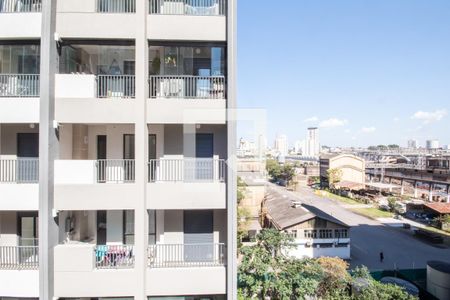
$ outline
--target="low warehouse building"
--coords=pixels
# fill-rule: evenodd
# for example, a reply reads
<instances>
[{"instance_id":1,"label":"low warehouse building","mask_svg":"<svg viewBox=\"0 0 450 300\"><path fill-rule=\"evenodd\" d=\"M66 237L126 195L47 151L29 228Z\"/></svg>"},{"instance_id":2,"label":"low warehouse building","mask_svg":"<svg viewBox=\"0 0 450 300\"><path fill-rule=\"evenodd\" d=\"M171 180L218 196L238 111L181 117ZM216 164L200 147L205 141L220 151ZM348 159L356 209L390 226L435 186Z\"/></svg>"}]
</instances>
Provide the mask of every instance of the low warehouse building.
<instances>
[{"instance_id":1,"label":"low warehouse building","mask_svg":"<svg viewBox=\"0 0 450 300\"><path fill-rule=\"evenodd\" d=\"M325 256L332 257L338 257L344 259L350 259L350 226L314 207L304 204L293 202L274 191L269 191L264 202L265 213L264 222L264 226L268 228L275 228L291 235L294 239L295 248L289 250L288 254L298 258L305 258L303 257L316 258Z\"/></svg>"}]
</instances>

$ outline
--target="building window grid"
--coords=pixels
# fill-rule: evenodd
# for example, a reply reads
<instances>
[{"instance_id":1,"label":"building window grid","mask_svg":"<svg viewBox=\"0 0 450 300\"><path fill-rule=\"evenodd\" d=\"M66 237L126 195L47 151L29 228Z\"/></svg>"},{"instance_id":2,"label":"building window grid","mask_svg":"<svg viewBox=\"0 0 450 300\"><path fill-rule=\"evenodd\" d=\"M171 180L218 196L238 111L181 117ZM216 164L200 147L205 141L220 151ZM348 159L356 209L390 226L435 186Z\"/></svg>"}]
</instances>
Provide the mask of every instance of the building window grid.
<instances>
[{"instance_id":1,"label":"building window grid","mask_svg":"<svg viewBox=\"0 0 450 300\"><path fill-rule=\"evenodd\" d=\"M333 238L333 231L330 229L320 229L319 232L319 238L324 239L328 239Z\"/></svg>"},{"instance_id":2,"label":"building window grid","mask_svg":"<svg viewBox=\"0 0 450 300\"><path fill-rule=\"evenodd\" d=\"M307 238L317 238L317 230L304 230L304 237Z\"/></svg>"},{"instance_id":3,"label":"building window grid","mask_svg":"<svg viewBox=\"0 0 450 300\"><path fill-rule=\"evenodd\" d=\"M338 238L348 238L348 230L346 229L335 229L335 237Z\"/></svg>"}]
</instances>

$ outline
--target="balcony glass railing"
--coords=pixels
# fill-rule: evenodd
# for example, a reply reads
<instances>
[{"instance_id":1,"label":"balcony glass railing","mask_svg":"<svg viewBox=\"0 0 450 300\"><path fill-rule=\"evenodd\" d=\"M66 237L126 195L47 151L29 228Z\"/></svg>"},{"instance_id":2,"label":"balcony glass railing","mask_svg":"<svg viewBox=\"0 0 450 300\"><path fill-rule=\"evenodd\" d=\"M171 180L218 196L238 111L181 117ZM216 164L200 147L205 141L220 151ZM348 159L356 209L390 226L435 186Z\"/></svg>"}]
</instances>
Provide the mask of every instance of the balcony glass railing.
<instances>
[{"instance_id":1,"label":"balcony glass railing","mask_svg":"<svg viewBox=\"0 0 450 300\"><path fill-rule=\"evenodd\" d=\"M97 98L135 98L135 75L97 75Z\"/></svg>"},{"instance_id":2,"label":"balcony glass railing","mask_svg":"<svg viewBox=\"0 0 450 300\"><path fill-rule=\"evenodd\" d=\"M0 74L0 97L17 97L21 98L30 97L39 97L40 84L39 75L37 74Z\"/></svg>"},{"instance_id":3,"label":"balcony glass railing","mask_svg":"<svg viewBox=\"0 0 450 300\"><path fill-rule=\"evenodd\" d=\"M97 12L102 13L135 13L136 11L136 0L97 0Z\"/></svg>"},{"instance_id":4,"label":"balcony glass railing","mask_svg":"<svg viewBox=\"0 0 450 300\"><path fill-rule=\"evenodd\" d=\"M149 13L152 14L177 15L184 15L207 16L222 16L226 15L226 0L150 0L150 4Z\"/></svg>"},{"instance_id":5,"label":"balcony glass railing","mask_svg":"<svg viewBox=\"0 0 450 300\"><path fill-rule=\"evenodd\" d=\"M0 183L38 183L39 179L39 158L21 158L17 159L0 159Z\"/></svg>"},{"instance_id":6,"label":"balcony glass railing","mask_svg":"<svg viewBox=\"0 0 450 300\"><path fill-rule=\"evenodd\" d=\"M97 245L95 248L95 262L96 268L103 269L126 268L134 268L134 245Z\"/></svg>"},{"instance_id":7,"label":"balcony glass railing","mask_svg":"<svg viewBox=\"0 0 450 300\"><path fill-rule=\"evenodd\" d=\"M188 158L184 159L153 159L149 161L149 182L208 182L221 182L225 181L226 169L226 165L225 160L221 159L207 158Z\"/></svg>"},{"instance_id":8,"label":"balcony glass railing","mask_svg":"<svg viewBox=\"0 0 450 300\"><path fill-rule=\"evenodd\" d=\"M149 94L150 98L176 98L199 99L225 99L226 88L225 85L225 76L180 76L149 76L149 87L150 89Z\"/></svg>"},{"instance_id":9,"label":"balcony glass railing","mask_svg":"<svg viewBox=\"0 0 450 300\"><path fill-rule=\"evenodd\" d=\"M37 12L41 12L42 6L42 0L1 0L0 3L0 13L16 13Z\"/></svg>"},{"instance_id":10,"label":"balcony glass railing","mask_svg":"<svg viewBox=\"0 0 450 300\"><path fill-rule=\"evenodd\" d=\"M0 269L16 270L27 269L37 269L39 265L38 246L0 246Z\"/></svg>"},{"instance_id":11,"label":"balcony glass railing","mask_svg":"<svg viewBox=\"0 0 450 300\"><path fill-rule=\"evenodd\" d=\"M215 244L160 244L150 245L148 249L148 261L149 267L154 268L185 267L202 267L221 266L225 264L225 245L220 243Z\"/></svg>"}]
</instances>

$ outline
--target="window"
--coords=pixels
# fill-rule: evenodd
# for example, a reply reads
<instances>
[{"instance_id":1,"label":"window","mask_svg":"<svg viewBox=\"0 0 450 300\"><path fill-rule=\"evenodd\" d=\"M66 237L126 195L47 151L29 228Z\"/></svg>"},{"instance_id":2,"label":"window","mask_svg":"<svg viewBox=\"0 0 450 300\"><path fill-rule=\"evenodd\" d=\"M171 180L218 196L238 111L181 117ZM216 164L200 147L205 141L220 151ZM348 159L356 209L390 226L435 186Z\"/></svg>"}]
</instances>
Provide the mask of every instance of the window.
<instances>
[{"instance_id":1,"label":"window","mask_svg":"<svg viewBox=\"0 0 450 300\"><path fill-rule=\"evenodd\" d=\"M304 234L305 238L317 238L317 230L304 230Z\"/></svg>"},{"instance_id":2,"label":"window","mask_svg":"<svg viewBox=\"0 0 450 300\"><path fill-rule=\"evenodd\" d=\"M297 239L297 230L285 230L285 233L290 237L295 239L296 237Z\"/></svg>"},{"instance_id":3,"label":"window","mask_svg":"<svg viewBox=\"0 0 450 300\"><path fill-rule=\"evenodd\" d=\"M148 241L149 245L157 244L156 243L156 211L154 210L148 210L148 219L149 229L148 227L149 233Z\"/></svg>"},{"instance_id":4,"label":"window","mask_svg":"<svg viewBox=\"0 0 450 300\"><path fill-rule=\"evenodd\" d=\"M123 217L124 227L124 244L127 245L133 245L134 243L134 233L135 235L134 228L134 211L132 210L125 210L124 213Z\"/></svg>"},{"instance_id":5,"label":"window","mask_svg":"<svg viewBox=\"0 0 450 300\"><path fill-rule=\"evenodd\" d=\"M225 47L220 45L206 45L184 46L157 46L153 45L149 47L149 75L181 75L204 76L224 76L226 73Z\"/></svg>"},{"instance_id":6,"label":"window","mask_svg":"<svg viewBox=\"0 0 450 300\"><path fill-rule=\"evenodd\" d=\"M335 237L338 238L348 238L348 230L346 229L335 229Z\"/></svg>"},{"instance_id":7,"label":"window","mask_svg":"<svg viewBox=\"0 0 450 300\"><path fill-rule=\"evenodd\" d=\"M319 230L319 237L322 239L328 239L333 237L333 233L331 229L323 229Z\"/></svg>"},{"instance_id":8,"label":"window","mask_svg":"<svg viewBox=\"0 0 450 300\"><path fill-rule=\"evenodd\" d=\"M28 44L26 45L0 45L0 74L40 74L40 46L37 44Z\"/></svg>"}]
</instances>

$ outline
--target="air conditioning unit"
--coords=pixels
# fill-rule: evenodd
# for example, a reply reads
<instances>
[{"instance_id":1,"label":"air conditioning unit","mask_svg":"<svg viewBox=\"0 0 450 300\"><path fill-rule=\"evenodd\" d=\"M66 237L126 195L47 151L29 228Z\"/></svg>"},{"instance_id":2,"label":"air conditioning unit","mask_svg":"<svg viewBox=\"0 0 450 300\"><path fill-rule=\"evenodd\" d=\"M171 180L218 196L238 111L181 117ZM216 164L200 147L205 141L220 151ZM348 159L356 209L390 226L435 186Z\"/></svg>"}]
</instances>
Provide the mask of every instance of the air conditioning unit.
<instances>
[{"instance_id":1,"label":"air conditioning unit","mask_svg":"<svg viewBox=\"0 0 450 300\"><path fill-rule=\"evenodd\" d=\"M301 207L302 203L299 201L292 201L292 207L295 208Z\"/></svg>"}]
</instances>

